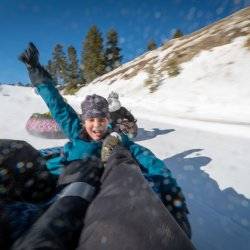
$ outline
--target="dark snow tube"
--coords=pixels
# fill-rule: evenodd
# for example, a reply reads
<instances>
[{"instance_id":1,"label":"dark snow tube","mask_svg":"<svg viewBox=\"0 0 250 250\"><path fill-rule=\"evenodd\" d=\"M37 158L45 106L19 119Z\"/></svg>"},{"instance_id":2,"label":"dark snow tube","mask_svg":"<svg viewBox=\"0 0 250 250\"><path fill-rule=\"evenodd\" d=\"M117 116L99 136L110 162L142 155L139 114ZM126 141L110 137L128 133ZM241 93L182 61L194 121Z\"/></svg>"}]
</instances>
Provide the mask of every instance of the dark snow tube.
<instances>
[{"instance_id":1,"label":"dark snow tube","mask_svg":"<svg viewBox=\"0 0 250 250\"><path fill-rule=\"evenodd\" d=\"M26 130L32 135L44 138L53 139L65 139L66 137L63 133L59 126L53 118L47 118L41 117L31 116L27 122L26 126Z\"/></svg>"},{"instance_id":2,"label":"dark snow tube","mask_svg":"<svg viewBox=\"0 0 250 250\"><path fill-rule=\"evenodd\" d=\"M166 250L177 250L181 249L190 250L194 248L191 242L159 199L151 189L140 171L139 167L132 158L130 153L121 147L116 147L108 161L101 181L102 185L99 193L90 205L84 221L84 225L79 242L77 239L79 235L79 230L82 226L85 207L84 201L77 197L66 197L66 200L60 200L54 203L42 217L34 224L34 228L27 235L16 242L12 249L33 249L40 249L37 243L44 246L49 246L54 249L74 249L67 246L63 241L74 242L78 242L77 250L89 250L98 249L121 250L130 249L145 250L149 249ZM51 247L58 245L58 247Z\"/></svg>"},{"instance_id":3,"label":"dark snow tube","mask_svg":"<svg viewBox=\"0 0 250 250\"><path fill-rule=\"evenodd\" d=\"M41 156L40 152L33 147L28 143L24 141L16 140L0 139L0 201L15 201L36 202L40 202L46 200L53 195L56 186L57 178L49 172L46 166L46 161Z\"/></svg>"}]
</instances>

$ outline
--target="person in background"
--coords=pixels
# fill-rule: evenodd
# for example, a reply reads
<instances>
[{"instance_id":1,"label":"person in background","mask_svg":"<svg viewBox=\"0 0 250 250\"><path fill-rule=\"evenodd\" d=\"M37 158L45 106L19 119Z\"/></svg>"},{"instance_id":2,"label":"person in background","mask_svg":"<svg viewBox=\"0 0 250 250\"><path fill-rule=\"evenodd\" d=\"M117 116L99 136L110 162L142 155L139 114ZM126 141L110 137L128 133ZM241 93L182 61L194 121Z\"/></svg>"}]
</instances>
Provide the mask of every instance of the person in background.
<instances>
[{"instance_id":1,"label":"person in background","mask_svg":"<svg viewBox=\"0 0 250 250\"><path fill-rule=\"evenodd\" d=\"M107 99L107 100L109 104L109 109L110 115L111 125L114 130L114 131L121 132L125 133L127 135L131 138L132 138L136 137L138 128L137 125L137 121L131 113L123 106L121 104L119 100L119 96L118 93L112 91L109 95Z\"/></svg>"}]
</instances>

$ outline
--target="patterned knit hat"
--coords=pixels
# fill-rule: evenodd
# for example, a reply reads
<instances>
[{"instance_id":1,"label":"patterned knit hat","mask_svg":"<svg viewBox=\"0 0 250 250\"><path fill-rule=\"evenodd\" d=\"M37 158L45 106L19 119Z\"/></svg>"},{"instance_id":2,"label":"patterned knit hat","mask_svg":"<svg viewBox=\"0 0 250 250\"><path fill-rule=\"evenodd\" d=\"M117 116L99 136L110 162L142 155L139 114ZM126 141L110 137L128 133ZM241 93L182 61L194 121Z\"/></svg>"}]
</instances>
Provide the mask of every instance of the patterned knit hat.
<instances>
[{"instance_id":1,"label":"patterned knit hat","mask_svg":"<svg viewBox=\"0 0 250 250\"><path fill-rule=\"evenodd\" d=\"M109 112L108 104L107 100L103 97L95 94L91 95L87 95L85 99L81 104L82 114L82 119L85 120L89 118L95 118L99 117L103 118L105 117L109 118L110 117Z\"/></svg>"}]
</instances>

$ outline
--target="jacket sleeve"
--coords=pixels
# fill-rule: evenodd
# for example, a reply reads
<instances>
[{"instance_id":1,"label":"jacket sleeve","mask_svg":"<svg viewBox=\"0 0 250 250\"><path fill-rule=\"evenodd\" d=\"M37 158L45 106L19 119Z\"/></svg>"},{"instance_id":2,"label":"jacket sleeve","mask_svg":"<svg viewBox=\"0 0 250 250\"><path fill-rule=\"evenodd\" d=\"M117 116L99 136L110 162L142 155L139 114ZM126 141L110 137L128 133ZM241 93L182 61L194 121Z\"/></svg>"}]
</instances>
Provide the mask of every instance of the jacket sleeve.
<instances>
[{"instance_id":1,"label":"jacket sleeve","mask_svg":"<svg viewBox=\"0 0 250 250\"><path fill-rule=\"evenodd\" d=\"M135 159L136 159L140 166L144 176L149 182L153 189L158 195L164 204L173 215L176 216L176 213L181 212L188 213L184 196L182 193L181 189L178 185L175 179L172 175L170 170L166 167L164 162L156 157L150 150L144 147L130 141L129 149Z\"/></svg>"},{"instance_id":2,"label":"jacket sleeve","mask_svg":"<svg viewBox=\"0 0 250 250\"><path fill-rule=\"evenodd\" d=\"M121 107L121 109L122 117L127 119L128 121L133 122L135 121L135 119L133 115L132 116L131 112L128 111L125 107Z\"/></svg>"},{"instance_id":3,"label":"jacket sleeve","mask_svg":"<svg viewBox=\"0 0 250 250\"><path fill-rule=\"evenodd\" d=\"M63 98L60 94L58 90L56 89L52 83L42 83L38 85L36 89L38 93L43 99L48 107L52 115L52 116L56 121L65 134L69 139L73 139L78 137L80 133L81 129L81 125L80 120L77 114L72 107L65 102Z\"/></svg>"}]
</instances>

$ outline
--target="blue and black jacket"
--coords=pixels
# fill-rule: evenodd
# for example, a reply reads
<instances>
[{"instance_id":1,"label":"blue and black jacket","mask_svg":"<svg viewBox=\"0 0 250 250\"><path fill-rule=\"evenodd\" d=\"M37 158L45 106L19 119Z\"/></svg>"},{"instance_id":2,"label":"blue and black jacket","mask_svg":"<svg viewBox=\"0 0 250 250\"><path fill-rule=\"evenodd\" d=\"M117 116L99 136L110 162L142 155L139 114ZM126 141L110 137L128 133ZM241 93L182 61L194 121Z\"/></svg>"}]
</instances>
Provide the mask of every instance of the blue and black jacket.
<instances>
[{"instance_id":1,"label":"blue and black jacket","mask_svg":"<svg viewBox=\"0 0 250 250\"><path fill-rule=\"evenodd\" d=\"M47 167L52 174L59 175L61 174L64 164L67 162L80 159L84 159L85 157L92 156L100 157L101 152L102 140L98 141L91 141L83 137L83 128L79 116L71 106L65 102L63 98L51 82L46 83L37 84L37 92L43 99L47 105L53 117L63 131L65 135L69 138L69 142L64 145L64 154L60 156L47 161ZM188 211L186 207L185 200L180 188L177 184L175 179L173 178L169 169L165 165L163 161L159 159L148 149L131 141L126 135L123 139L124 146L129 150L138 163L145 178L150 182L153 189L159 196L165 205L172 214L184 211L187 213Z\"/></svg>"}]
</instances>

